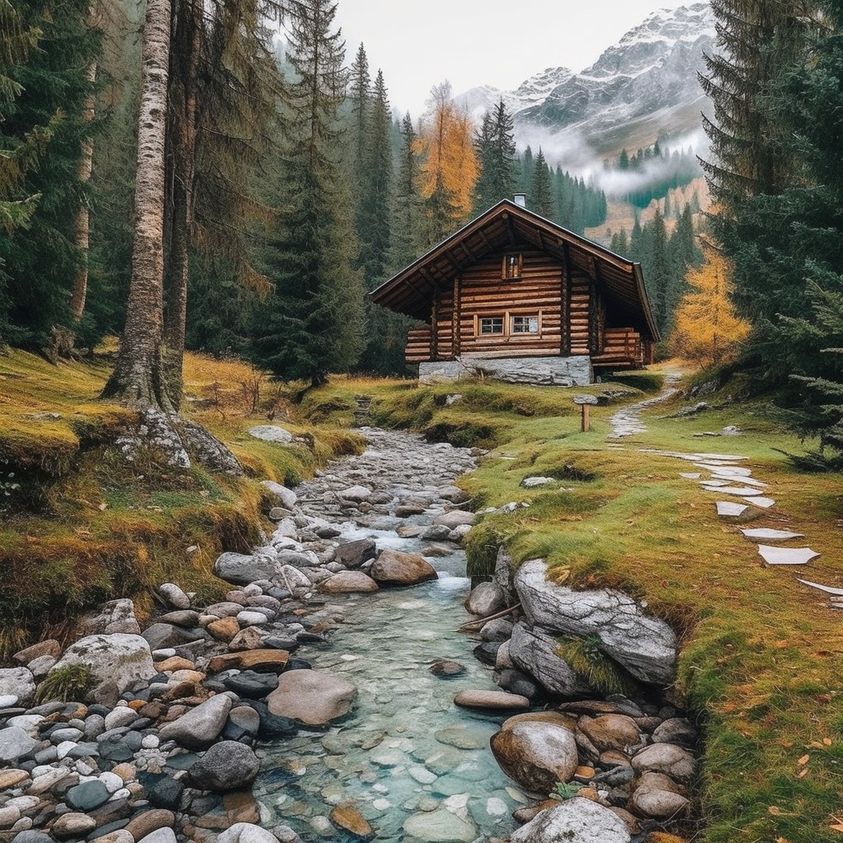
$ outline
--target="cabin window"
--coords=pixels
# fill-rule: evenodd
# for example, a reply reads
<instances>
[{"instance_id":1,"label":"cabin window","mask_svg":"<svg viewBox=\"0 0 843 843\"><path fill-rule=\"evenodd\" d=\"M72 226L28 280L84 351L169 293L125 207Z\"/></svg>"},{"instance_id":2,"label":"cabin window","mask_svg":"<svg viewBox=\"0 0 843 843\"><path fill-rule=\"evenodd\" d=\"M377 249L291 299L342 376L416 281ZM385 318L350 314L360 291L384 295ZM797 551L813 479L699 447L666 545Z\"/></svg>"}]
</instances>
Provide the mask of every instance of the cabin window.
<instances>
[{"instance_id":1,"label":"cabin window","mask_svg":"<svg viewBox=\"0 0 843 843\"><path fill-rule=\"evenodd\" d=\"M523 261L523 256L520 254L508 254L504 256L502 264L502 280L510 280L522 277Z\"/></svg>"},{"instance_id":2,"label":"cabin window","mask_svg":"<svg viewBox=\"0 0 843 843\"><path fill-rule=\"evenodd\" d=\"M539 320L538 315L512 315L511 334L539 334Z\"/></svg>"},{"instance_id":3,"label":"cabin window","mask_svg":"<svg viewBox=\"0 0 843 843\"><path fill-rule=\"evenodd\" d=\"M495 316L497 317L483 317L479 319L479 331L481 335L503 335L504 321L503 317Z\"/></svg>"}]
</instances>

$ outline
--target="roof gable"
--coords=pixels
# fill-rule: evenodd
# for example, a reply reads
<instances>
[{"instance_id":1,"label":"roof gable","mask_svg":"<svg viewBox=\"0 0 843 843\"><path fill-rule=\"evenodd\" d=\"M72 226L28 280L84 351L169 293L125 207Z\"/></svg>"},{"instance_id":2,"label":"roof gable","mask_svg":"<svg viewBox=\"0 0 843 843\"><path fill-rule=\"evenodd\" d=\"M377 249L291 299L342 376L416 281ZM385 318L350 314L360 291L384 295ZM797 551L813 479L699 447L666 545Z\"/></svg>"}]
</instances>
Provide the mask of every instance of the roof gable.
<instances>
[{"instance_id":1,"label":"roof gable","mask_svg":"<svg viewBox=\"0 0 843 843\"><path fill-rule=\"evenodd\" d=\"M430 313L430 303L436 288L450 285L458 274L492 251L518 248L519 243L527 243L557 258L572 272L579 270L591 278L615 304L629 314L631 324L654 339L659 337L644 285L640 265L612 252L601 245L576 234L506 199L484 212L406 267L369 294L374 302L382 306L416 318L427 319Z\"/></svg>"}]
</instances>

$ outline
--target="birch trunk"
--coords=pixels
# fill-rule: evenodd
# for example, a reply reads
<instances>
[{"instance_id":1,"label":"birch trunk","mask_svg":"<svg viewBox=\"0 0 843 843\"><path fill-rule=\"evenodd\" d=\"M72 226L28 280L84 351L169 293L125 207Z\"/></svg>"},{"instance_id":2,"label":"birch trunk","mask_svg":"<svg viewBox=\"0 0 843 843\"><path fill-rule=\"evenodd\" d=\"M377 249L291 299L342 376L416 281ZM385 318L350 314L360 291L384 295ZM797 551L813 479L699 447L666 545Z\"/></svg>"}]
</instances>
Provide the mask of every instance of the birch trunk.
<instances>
[{"instance_id":1,"label":"birch trunk","mask_svg":"<svg viewBox=\"0 0 843 843\"><path fill-rule=\"evenodd\" d=\"M172 410L162 375L162 352L165 186L165 149L169 63L172 12L170 0L147 0L142 49L142 82L138 132L138 151L136 173L134 236L132 259L132 274L129 291L126 319L117 365L104 391L104 396L120 398L134 404L158 407L167 411Z\"/></svg>"},{"instance_id":2,"label":"birch trunk","mask_svg":"<svg viewBox=\"0 0 843 843\"><path fill-rule=\"evenodd\" d=\"M74 277L70 302L70 308L74 320L78 322L83 317L86 301L88 280L90 213L86 197L81 203L74 216L73 224L74 242L81 254L82 264ZM79 182L86 186L90 181L92 173L93 149L93 142L89 137L82 141L78 173ZM84 101L83 119L86 124L92 124L95 114L95 94L93 89L97 75L97 63L93 62L89 65L86 77L92 88Z\"/></svg>"}]
</instances>

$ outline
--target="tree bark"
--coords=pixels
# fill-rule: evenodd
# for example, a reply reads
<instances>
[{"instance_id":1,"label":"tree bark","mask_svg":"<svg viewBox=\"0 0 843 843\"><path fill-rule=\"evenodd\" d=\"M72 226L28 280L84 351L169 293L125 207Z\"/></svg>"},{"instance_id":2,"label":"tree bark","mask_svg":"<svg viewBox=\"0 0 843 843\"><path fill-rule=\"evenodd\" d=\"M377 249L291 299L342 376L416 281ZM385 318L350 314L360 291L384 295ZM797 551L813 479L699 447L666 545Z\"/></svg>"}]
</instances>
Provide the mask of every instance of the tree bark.
<instances>
[{"instance_id":1,"label":"tree bark","mask_svg":"<svg viewBox=\"0 0 843 843\"><path fill-rule=\"evenodd\" d=\"M82 264L74 277L70 302L71 315L77 323L84 314L87 294L89 255L89 231L90 213L87 198L83 196L82 200L74 216L73 225L74 242L81 254ZM82 142L78 173L78 181L84 186L89 183L92 175L93 145L92 139L86 137ZM90 62L86 76L91 88L84 101L83 119L86 124L90 124L94 121L96 98L93 88L97 78L97 62Z\"/></svg>"},{"instance_id":2,"label":"tree bark","mask_svg":"<svg viewBox=\"0 0 843 843\"><path fill-rule=\"evenodd\" d=\"M176 407L180 406L183 389L183 365L190 258L194 212L194 187L198 132L198 100L197 91L203 21L201 0L188 0L176 26L173 73L177 78L171 88L177 95L177 101L171 103L173 118L173 195L171 237L168 264L168 283L164 329L164 368L169 396Z\"/></svg>"},{"instance_id":3,"label":"tree bark","mask_svg":"<svg viewBox=\"0 0 843 843\"><path fill-rule=\"evenodd\" d=\"M173 410L162 374L162 342L164 257L163 244L165 201L165 148L172 9L170 0L147 0L142 49L142 82L138 132L138 150L136 174L134 235L132 258L132 274L129 291L126 319L117 365L102 395L122 399L134 404L157 407L169 411Z\"/></svg>"}]
</instances>

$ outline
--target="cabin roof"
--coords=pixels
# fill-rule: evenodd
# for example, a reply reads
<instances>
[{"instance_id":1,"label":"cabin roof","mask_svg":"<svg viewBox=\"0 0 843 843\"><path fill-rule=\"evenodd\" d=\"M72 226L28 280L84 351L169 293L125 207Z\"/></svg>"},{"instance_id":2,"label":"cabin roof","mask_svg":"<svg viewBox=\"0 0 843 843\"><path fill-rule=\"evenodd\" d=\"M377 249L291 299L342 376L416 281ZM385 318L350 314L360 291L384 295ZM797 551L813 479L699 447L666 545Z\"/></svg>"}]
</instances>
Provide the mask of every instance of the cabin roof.
<instances>
[{"instance_id":1,"label":"cabin roof","mask_svg":"<svg viewBox=\"0 0 843 843\"><path fill-rule=\"evenodd\" d=\"M511 246L516 250L519 243L526 243L556 257L573 270L579 269L600 285L605 296L627 315L629 324L656 341L659 336L646 291L640 264L618 255L601 245L574 233L508 199L504 199L484 212L368 294L374 302L386 308L418 319L427 320L430 315L430 303L436 288L450 285L456 275L481 259L485 254Z\"/></svg>"}]
</instances>

